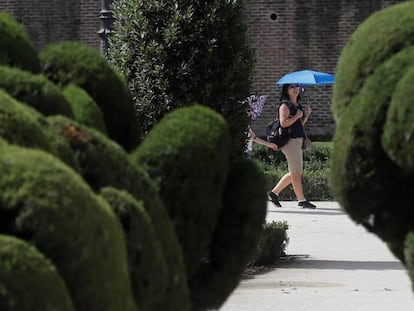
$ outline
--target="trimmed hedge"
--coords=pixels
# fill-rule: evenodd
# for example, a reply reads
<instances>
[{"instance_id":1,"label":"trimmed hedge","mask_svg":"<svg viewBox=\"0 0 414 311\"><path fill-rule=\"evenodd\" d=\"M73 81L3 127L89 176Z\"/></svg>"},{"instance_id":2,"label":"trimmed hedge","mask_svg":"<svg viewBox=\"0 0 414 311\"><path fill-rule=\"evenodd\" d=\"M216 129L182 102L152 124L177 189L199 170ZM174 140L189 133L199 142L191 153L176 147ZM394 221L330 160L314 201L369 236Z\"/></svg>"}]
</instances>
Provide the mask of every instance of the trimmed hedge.
<instances>
[{"instance_id":1,"label":"trimmed hedge","mask_svg":"<svg viewBox=\"0 0 414 311\"><path fill-rule=\"evenodd\" d=\"M110 204L122 225L127 243L128 263L134 299L137 303L140 311L149 311L158 309L165 294L167 283L167 267L163 250L153 227L151 219L145 210L141 201L138 201L127 192L108 187L101 189L101 194Z\"/></svg>"},{"instance_id":2,"label":"trimmed hedge","mask_svg":"<svg viewBox=\"0 0 414 311\"><path fill-rule=\"evenodd\" d=\"M121 226L108 204L101 198L95 195L83 180L72 170L54 157L40 150L33 150L12 146L1 146L0 153L0 204L1 233L15 236L31 242L52 261L65 281L77 310L92 310L107 311L119 310L132 311L137 310L132 298L128 273L125 242Z\"/></svg>"},{"instance_id":3,"label":"trimmed hedge","mask_svg":"<svg viewBox=\"0 0 414 311\"><path fill-rule=\"evenodd\" d=\"M223 117L206 107L196 105L175 110L169 114L158 124L152 130L144 141L131 155L133 162L143 167L149 174L150 178L156 182L161 197L167 209L182 249L189 279L198 269L207 251L222 205L222 197L230 163L230 139L227 125Z\"/></svg>"},{"instance_id":4,"label":"trimmed hedge","mask_svg":"<svg viewBox=\"0 0 414 311\"><path fill-rule=\"evenodd\" d=\"M80 123L86 126L94 128L104 134L107 134L106 126L104 122L102 112L93 99L86 91L79 87L75 85L67 85L63 90L63 94L70 105L72 109L74 115L73 119Z\"/></svg>"},{"instance_id":5,"label":"trimmed hedge","mask_svg":"<svg viewBox=\"0 0 414 311\"><path fill-rule=\"evenodd\" d=\"M72 109L69 103L65 98L61 90L44 76L42 75L35 75L27 71L25 71L15 68L0 66L0 88L2 88L16 99L34 108L44 115L54 115L61 114L69 117L73 117Z\"/></svg>"},{"instance_id":6,"label":"trimmed hedge","mask_svg":"<svg viewBox=\"0 0 414 311\"><path fill-rule=\"evenodd\" d=\"M34 247L28 243L20 239L10 236L0 234L0 306L2 311L22 311L45 310L68 311L75 311L73 304L64 282L53 264L41 253Z\"/></svg>"},{"instance_id":7,"label":"trimmed hedge","mask_svg":"<svg viewBox=\"0 0 414 311\"><path fill-rule=\"evenodd\" d=\"M60 137L52 135L48 129L48 121L43 115L30 107L15 100L2 90L0 88L0 136L10 143L24 147L41 149L56 156L78 172L80 169L74 153Z\"/></svg>"},{"instance_id":8,"label":"trimmed hedge","mask_svg":"<svg viewBox=\"0 0 414 311\"><path fill-rule=\"evenodd\" d=\"M25 27L21 24L12 16L8 13L2 12L0 14L0 64L13 67L17 67L35 73L39 73L41 69L40 62L37 52L29 36Z\"/></svg>"},{"instance_id":9,"label":"trimmed hedge","mask_svg":"<svg viewBox=\"0 0 414 311\"><path fill-rule=\"evenodd\" d=\"M289 239L287 236L288 225L287 222L273 221L263 225L263 230L259 240L256 252L254 256L249 264L251 266L255 266L270 265L276 263L278 259L285 254L285 250Z\"/></svg>"},{"instance_id":10,"label":"trimmed hedge","mask_svg":"<svg viewBox=\"0 0 414 311\"><path fill-rule=\"evenodd\" d=\"M81 168L81 173L83 177L95 191L99 192L101 188L111 187L127 191L136 199L142 201L145 209L151 217L156 233L162 245L168 270L168 280L167 289L158 310L189 310L186 272L180 248L170 219L157 191L147 173L138 166L133 164L128 155L123 148L99 132L81 125L63 116L55 116L47 118L51 126L50 131L56 136L63 136L66 142L77 155L78 162Z\"/></svg>"},{"instance_id":11,"label":"trimmed hedge","mask_svg":"<svg viewBox=\"0 0 414 311\"><path fill-rule=\"evenodd\" d=\"M38 148L49 152L53 152L53 148L50 143L48 136L45 132L42 124L46 123L45 117L32 108L26 105L20 103L9 95L4 90L0 89L0 136L10 143L25 147Z\"/></svg>"},{"instance_id":12,"label":"trimmed hedge","mask_svg":"<svg viewBox=\"0 0 414 311\"><path fill-rule=\"evenodd\" d=\"M408 1L389 7L373 14L358 27L345 47L338 63L333 98L333 112L337 123L331 165L332 188L335 196L345 210L355 222L362 225L385 241L397 258L404 262L405 242L414 225L414 213L411 193L414 186L414 176L413 172L414 154L413 136L414 126L414 111L411 100L412 96L411 91L414 80L414 1Z\"/></svg>"},{"instance_id":13,"label":"trimmed hedge","mask_svg":"<svg viewBox=\"0 0 414 311\"><path fill-rule=\"evenodd\" d=\"M55 267L65 285L76 310L129 311L145 310L158 311L187 311L221 305L237 284L248 255L257 241L266 209L266 198L262 173L252 161L246 161L231 168L230 156L231 142L228 125L222 116L208 108L197 106L187 108L167 116L146 138L143 149L139 148L131 155L126 152L137 147L140 135L131 96L124 82L95 51L73 42L49 45L42 53L43 67L48 77L66 89L75 108L77 119L94 127L97 115L78 108L77 104L83 102L92 107L89 95L102 110L110 138L96 130L61 115L44 115L17 101L4 92L0 92L0 234L11 235L26 241L37 248ZM47 102L44 95L54 94L59 89L46 79L8 67L2 80L13 90L22 91L27 101L36 100L43 113L48 114L55 101ZM188 245L195 256L187 256L188 268L184 264L183 254L173 226L180 229L183 244ZM11 286L4 286L0 278L0 309L10 301L7 291ZM40 303L53 303L58 296L48 299L46 294L53 295L54 291L47 291ZM22 281L16 274L16 281L22 282L22 290L32 285L30 277ZM193 301L189 297L188 281L199 286L191 288ZM141 166L137 156L142 156L148 171ZM201 289L214 288L214 294ZM204 277L199 279L189 278L196 275ZM216 273L204 274L211 269ZM35 94L43 96L39 101ZM0 261L0 272L4 262ZM231 243L235 238L239 243ZM28 84L30 91L25 93ZM237 106L237 101L230 101Z\"/></svg>"},{"instance_id":14,"label":"trimmed hedge","mask_svg":"<svg viewBox=\"0 0 414 311\"><path fill-rule=\"evenodd\" d=\"M190 281L190 286L194 310L205 310L218 309L237 286L240 280L240 276L255 253L257 244L260 237L267 210L267 197L265 189L265 179L261 170L255 162L250 160L244 160L234 164L229 175L224 193L223 204L210 246L207 260L205 260L196 274ZM254 186L251 185L254 180Z\"/></svg>"},{"instance_id":15,"label":"trimmed hedge","mask_svg":"<svg viewBox=\"0 0 414 311\"><path fill-rule=\"evenodd\" d=\"M77 42L62 42L49 44L41 51L40 56L43 72L50 80L59 85L64 86L71 84L76 85L87 91L101 109L108 132L108 136L122 146L128 151L137 146L140 141L140 130L133 100L128 88L123 79L109 65L105 58L95 50Z\"/></svg>"}]
</instances>

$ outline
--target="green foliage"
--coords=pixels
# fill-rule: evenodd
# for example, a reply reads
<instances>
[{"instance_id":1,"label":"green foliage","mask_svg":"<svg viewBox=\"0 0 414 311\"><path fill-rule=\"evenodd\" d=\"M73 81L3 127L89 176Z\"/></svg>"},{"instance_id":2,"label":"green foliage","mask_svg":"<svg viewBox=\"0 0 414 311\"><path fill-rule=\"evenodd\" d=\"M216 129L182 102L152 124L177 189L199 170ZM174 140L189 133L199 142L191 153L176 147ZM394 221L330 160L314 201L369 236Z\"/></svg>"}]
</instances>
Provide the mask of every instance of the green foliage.
<instances>
[{"instance_id":1,"label":"green foliage","mask_svg":"<svg viewBox=\"0 0 414 311\"><path fill-rule=\"evenodd\" d=\"M264 176L261 170L253 160L244 160L235 163L230 172L224 193L223 205L211 243L208 255L208 260L205 260L195 276L190 279L190 286L194 310L208 310L219 308L239 283L240 277L254 253L261 233L261 226L265 222L267 199ZM254 186L251 185L254 180Z\"/></svg>"},{"instance_id":2,"label":"green foliage","mask_svg":"<svg viewBox=\"0 0 414 311\"><path fill-rule=\"evenodd\" d=\"M413 231L411 231L407 234L404 246L404 253L405 265L408 271L408 274L410 278L412 283L412 288L414 292L414 235Z\"/></svg>"},{"instance_id":3,"label":"green foliage","mask_svg":"<svg viewBox=\"0 0 414 311\"><path fill-rule=\"evenodd\" d=\"M42 124L46 123L44 115L43 116L35 110L28 106L20 103L11 97L0 88L0 136L11 144L15 144L21 146L42 149L46 151L52 152L53 148L50 143L49 139L42 126Z\"/></svg>"},{"instance_id":4,"label":"green foliage","mask_svg":"<svg viewBox=\"0 0 414 311\"><path fill-rule=\"evenodd\" d=\"M275 263L280 257L285 255L286 246L287 246L289 239L287 235L288 226L287 222L273 221L271 223L267 223L263 225L263 230L257 247L257 251L250 263L251 266L255 266L270 265Z\"/></svg>"},{"instance_id":5,"label":"green foliage","mask_svg":"<svg viewBox=\"0 0 414 311\"><path fill-rule=\"evenodd\" d=\"M30 107L15 100L2 90L0 88L0 136L11 144L18 145L24 147L41 149L56 156L77 171L79 171L79 167L75 155L65 142L64 143L59 135L52 135L48 129L48 122L46 117Z\"/></svg>"},{"instance_id":6,"label":"green foliage","mask_svg":"<svg viewBox=\"0 0 414 311\"><path fill-rule=\"evenodd\" d=\"M77 310L136 310L131 293L127 267L125 242L121 226L108 204L101 198L95 195L79 175L54 157L40 150L32 150L11 146L2 146L0 152L0 220L0 233L20 237L36 246L57 268L64 280Z\"/></svg>"},{"instance_id":7,"label":"green foliage","mask_svg":"<svg viewBox=\"0 0 414 311\"><path fill-rule=\"evenodd\" d=\"M183 251L189 278L197 271L206 252L213 233L222 204L222 195L229 168L230 158L230 139L226 122L220 115L206 107L196 105L175 110L169 114L154 128L143 142L131 156L134 162L142 166L156 183L161 197L168 211L169 216L174 224L176 233Z\"/></svg>"},{"instance_id":8,"label":"green foliage","mask_svg":"<svg viewBox=\"0 0 414 311\"><path fill-rule=\"evenodd\" d=\"M164 255L158 238L154 230L151 219L145 210L141 201L137 201L127 192L108 187L101 190L101 194L110 204L122 225L127 243L128 263L131 280L134 299L138 303L140 311L147 311L156 310L164 296L164 292L167 285L167 268Z\"/></svg>"},{"instance_id":9,"label":"green foliage","mask_svg":"<svg viewBox=\"0 0 414 311\"><path fill-rule=\"evenodd\" d=\"M18 22L15 18L8 13L2 12L0 14L0 65L4 65L14 67L16 67L36 73L40 73L40 62L35 48L24 26Z\"/></svg>"},{"instance_id":10,"label":"green foliage","mask_svg":"<svg viewBox=\"0 0 414 311\"><path fill-rule=\"evenodd\" d=\"M414 185L413 162L414 164L413 133L414 114L410 99L413 81L414 47L414 1L407 1L375 13L358 27L345 47L338 63L333 100L333 111L338 124L333 143L333 150L330 167L331 184L335 197L352 219L380 237L400 260L404 261L404 244L408 232L412 231L414 223L414 212L411 206L412 199L410 194Z\"/></svg>"},{"instance_id":11,"label":"green foliage","mask_svg":"<svg viewBox=\"0 0 414 311\"><path fill-rule=\"evenodd\" d=\"M81 169L81 175L95 191L99 191L101 187L109 186L113 186L120 189L125 189L125 185L129 180L127 171L132 166L127 164L128 158L127 154L122 147L98 131L94 129L82 125L75 121L62 116L47 117L49 134L50 134L63 140L76 156L77 161Z\"/></svg>"},{"instance_id":12,"label":"green foliage","mask_svg":"<svg viewBox=\"0 0 414 311\"><path fill-rule=\"evenodd\" d=\"M41 51L40 56L43 73L52 81L57 84L64 86L71 84L77 85L86 91L95 101L102 111L109 137L121 145L127 150L133 149L140 142L140 137L139 126L132 97L124 80L113 70L104 57L94 50L76 42L63 42L61 43L54 43L47 46Z\"/></svg>"},{"instance_id":13,"label":"green foliage","mask_svg":"<svg viewBox=\"0 0 414 311\"><path fill-rule=\"evenodd\" d=\"M82 124L86 126L94 128L104 134L108 133L107 132L106 128L100 108L97 105L93 98L89 96L87 92L81 88L75 85L69 85L64 88L63 93L65 97L70 104L74 115L73 119Z\"/></svg>"},{"instance_id":14,"label":"green foliage","mask_svg":"<svg viewBox=\"0 0 414 311\"><path fill-rule=\"evenodd\" d=\"M113 8L116 18L109 53L112 64L124 74L133 94L145 134L166 114L176 108L196 103L207 106L222 114L229 124L234 154L242 156L245 145L245 133L248 123L248 118L242 102L250 93L252 76L253 58L247 48L241 1L201 1L151 0L122 0L114 2Z\"/></svg>"},{"instance_id":15,"label":"green foliage","mask_svg":"<svg viewBox=\"0 0 414 311\"><path fill-rule=\"evenodd\" d=\"M183 3L151 1L142 4L146 20L159 23L155 30L149 25L149 45L157 46L157 53L150 48L144 50L143 67L136 71L132 61L126 67L134 69L138 80L142 70L155 74L140 83L151 95L150 104L162 107L159 117L178 107L190 105L198 100L220 112L198 105L177 110L167 116L147 135L144 143L136 149L140 136L134 104L126 83L97 52L74 42L54 43L45 48L40 55L44 77L15 68L0 68L0 83L12 96L0 89L0 245L0 306L1 310L14 304L11 310L25 310L26 305L38 309L93 311L173 311L206 310L212 306L219 307L236 286L258 240L266 212L265 180L261 171L253 161L231 162L231 151L243 154L247 116L240 103L249 93L251 62L245 44L240 1L205 3ZM14 266L6 258L2 235L12 236L24 240L12 257ZM8 67L16 65L6 48L0 52L0 65L6 59ZM143 35L130 52L142 52ZM76 121L68 118L73 108ZM22 274L20 269L28 267L27 275ZM151 127L157 121L150 115ZM106 126L109 138L103 134ZM53 82L63 89L63 94Z\"/></svg>"},{"instance_id":16,"label":"green foliage","mask_svg":"<svg viewBox=\"0 0 414 311\"><path fill-rule=\"evenodd\" d=\"M313 142L312 150L304 152L304 161L305 169L309 171L326 171L328 164L329 166L329 161L332 148L332 142Z\"/></svg>"},{"instance_id":17,"label":"green foliage","mask_svg":"<svg viewBox=\"0 0 414 311\"><path fill-rule=\"evenodd\" d=\"M0 305L2 311L25 311L42 310L73 311L75 310L69 294L65 285L55 266L41 253L34 247L24 241L14 237L5 235L0 235Z\"/></svg>"},{"instance_id":18,"label":"green foliage","mask_svg":"<svg viewBox=\"0 0 414 311\"><path fill-rule=\"evenodd\" d=\"M168 282L165 294L157 310L188 310L188 293L185 270L181 251L171 222L158 193L145 171L138 166L133 164L128 155L119 145L94 129L88 128L62 116L48 117L50 129L54 136L63 136L64 140L76 154L83 178L88 182L91 187L97 191L105 187L111 187L127 191L136 199L142 201L152 221L156 233L162 245L168 270Z\"/></svg>"},{"instance_id":19,"label":"green foliage","mask_svg":"<svg viewBox=\"0 0 414 311\"><path fill-rule=\"evenodd\" d=\"M16 99L34 108L38 111L45 115L52 115L61 114L69 117L73 117L73 113L70 105L63 95L60 89L50 81L44 75L35 75L27 71L25 71L15 68L0 66L0 88L2 88Z\"/></svg>"}]
</instances>

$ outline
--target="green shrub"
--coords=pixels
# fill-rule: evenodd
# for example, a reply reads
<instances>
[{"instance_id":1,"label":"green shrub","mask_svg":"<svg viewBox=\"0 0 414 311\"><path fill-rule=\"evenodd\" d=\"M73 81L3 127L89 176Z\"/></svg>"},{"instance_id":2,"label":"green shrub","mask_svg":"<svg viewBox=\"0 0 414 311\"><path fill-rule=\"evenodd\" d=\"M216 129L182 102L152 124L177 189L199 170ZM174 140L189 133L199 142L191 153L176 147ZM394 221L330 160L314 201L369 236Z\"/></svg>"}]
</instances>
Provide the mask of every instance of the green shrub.
<instances>
[{"instance_id":1,"label":"green shrub","mask_svg":"<svg viewBox=\"0 0 414 311\"><path fill-rule=\"evenodd\" d=\"M93 98L88 95L88 93L81 88L75 85L69 85L64 88L63 93L65 97L70 104L74 115L73 119L82 124L86 126L94 128L104 134L108 133L107 132L103 117L99 107L97 105Z\"/></svg>"},{"instance_id":2,"label":"green shrub","mask_svg":"<svg viewBox=\"0 0 414 311\"><path fill-rule=\"evenodd\" d=\"M313 147L311 151L304 151L304 160L305 170L312 171L325 171L329 165L330 156L332 148L332 142L313 142Z\"/></svg>"},{"instance_id":3,"label":"green shrub","mask_svg":"<svg viewBox=\"0 0 414 311\"><path fill-rule=\"evenodd\" d=\"M52 81L57 84L64 86L71 84L77 85L86 91L95 101L100 108L102 112L109 137L125 148L126 150L130 150L137 146L140 140L140 131L133 100L126 84L122 78L110 67L105 58L96 51L77 42L62 42L60 43L53 43L47 46L41 51L40 56L43 73Z\"/></svg>"},{"instance_id":4,"label":"green shrub","mask_svg":"<svg viewBox=\"0 0 414 311\"><path fill-rule=\"evenodd\" d=\"M377 12L372 15L358 27L345 47L338 63L333 96L333 111L337 124L336 132L334 137L330 176L333 193L341 205L354 221L380 237L400 260L404 261L404 244L408 232L412 230L414 222L411 193L414 185L414 177L412 164L414 160L413 136L414 112L411 101L413 95L411 91L414 80L413 70L414 58L414 2L407 1Z\"/></svg>"},{"instance_id":5,"label":"green shrub","mask_svg":"<svg viewBox=\"0 0 414 311\"><path fill-rule=\"evenodd\" d=\"M42 124L46 123L44 116L43 116L35 110L28 106L20 103L0 88L0 137L1 137L11 144L14 144L25 147L36 148L42 149L49 152L52 152L53 148L50 143L49 139L43 128Z\"/></svg>"},{"instance_id":6,"label":"green shrub","mask_svg":"<svg viewBox=\"0 0 414 311\"><path fill-rule=\"evenodd\" d=\"M257 247L257 251L250 263L250 266L255 266L270 265L275 263L281 257L285 255L286 246L287 246L289 239L287 236L288 225L287 222L273 221L271 223L267 223L263 225L263 230Z\"/></svg>"},{"instance_id":7,"label":"green shrub","mask_svg":"<svg viewBox=\"0 0 414 311\"><path fill-rule=\"evenodd\" d=\"M175 110L166 116L150 133L140 146L131 155L133 162L139 164L148 172L151 179L157 182L157 187L173 224L184 255L185 264L189 279L197 271L208 248L222 204L222 195L230 164L230 139L226 122L220 115L206 107L196 105Z\"/></svg>"},{"instance_id":8,"label":"green shrub","mask_svg":"<svg viewBox=\"0 0 414 311\"><path fill-rule=\"evenodd\" d=\"M82 125L71 119L61 116L52 116L47 118L48 124L47 128L51 135L60 139L69 147L76 156L77 162L81 168L81 175L95 191L99 192L100 188L107 186L113 186L120 189L127 189L125 185L130 182L130 178L124 176L128 174L127 170L131 165L126 164L129 158L123 148L100 132L92 128Z\"/></svg>"},{"instance_id":9,"label":"green shrub","mask_svg":"<svg viewBox=\"0 0 414 311\"><path fill-rule=\"evenodd\" d=\"M36 73L40 73L40 62L35 48L27 32L26 28L8 13L2 12L0 14L0 65L4 65L14 67L16 67Z\"/></svg>"},{"instance_id":10,"label":"green shrub","mask_svg":"<svg viewBox=\"0 0 414 311\"><path fill-rule=\"evenodd\" d=\"M80 125L74 121L61 116L48 117L50 125L50 131L56 136L63 136L66 142L76 154L83 178L88 182L90 186L98 192L105 187L112 187L127 191L136 199L142 201L146 210L152 220L155 231L162 245L168 270L168 282L165 295L158 310L189 310L189 301L186 274L181 251L171 221L156 189L145 171L140 167L133 164L128 155L119 145L97 131Z\"/></svg>"},{"instance_id":11,"label":"green shrub","mask_svg":"<svg viewBox=\"0 0 414 311\"><path fill-rule=\"evenodd\" d=\"M24 147L41 149L56 156L75 170L79 172L79 166L72 150L60 138L60 136L52 136L47 126L48 122L46 118L35 110L28 106L20 103L12 98L0 88L0 136L10 143Z\"/></svg>"},{"instance_id":12,"label":"green shrub","mask_svg":"<svg viewBox=\"0 0 414 311\"><path fill-rule=\"evenodd\" d=\"M128 263L134 299L137 303L140 311L146 311L157 310L160 305L160 300L164 297L167 284L167 268L163 252L158 238L154 230L151 219L143 207L142 202L136 200L127 192L108 187L101 190L101 194L110 204L122 225L127 243Z\"/></svg>"},{"instance_id":13,"label":"green shrub","mask_svg":"<svg viewBox=\"0 0 414 311\"><path fill-rule=\"evenodd\" d=\"M2 311L25 311L42 310L73 311L75 310L66 286L54 265L41 253L34 247L24 241L14 237L5 235L0 235L0 305Z\"/></svg>"},{"instance_id":14,"label":"green shrub","mask_svg":"<svg viewBox=\"0 0 414 311\"><path fill-rule=\"evenodd\" d=\"M242 274L255 251L261 233L262 225L265 221L267 201L264 176L260 168L252 160L245 160L235 163L230 172L224 193L223 204L210 246L208 256L196 274L190 281L190 286L194 310L209 310L220 307L238 284Z\"/></svg>"},{"instance_id":15,"label":"green shrub","mask_svg":"<svg viewBox=\"0 0 414 311\"><path fill-rule=\"evenodd\" d=\"M303 177L303 186L304 192L309 200L327 201L331 201L334 199L330 188L329 177L329 170L325 169L326 170L316 170L314 171L305 169Z\"/></svg>"},{"instance_id":16,"label":"green shrub","mask_svg":"<svg viewBox=\"0 0 414 311\"><path fill-rule=\"evenodd\" d=\"M95 195L82 179L72 170L54 157L40 150L33 150L12 146L2 146L0 152L0 215L1 222L0 233L17 236L31 242L55 265L66 284L77 310L109 310L136 310L132 297L127 265L125 241L121 226L109 205L101 198Z\"/></svg>"},{"instance_id":17,"label":"green shrub","mask_svg":"<svg viewBox=\"0 0 414 311\"><path fill-rule=\"evenodd\" d=\"M414 235L413 231L410 231L407 235L405 240L404 247L404 258L408 272L408 274L411 280L412 284L412 289L414 292Z\"/></svg>"},{"instance_id":18,"label":"green shrub","mask_svg":"<svg viewBox=\"0 0 414 311\"><path fill-rule=\"evenodd\" d=\"M44 115L52 115L61 114L69 117L73 117L73 113L70 105L63 95L60 89L50 81L44 75L35 75L27 71L24 71L16 68L0 66L0 88L2 88L16 99L34 108Z\"/></svg>"},{"instance_id":19,"label":"green shrub","mask_svg":"<svg viewBox=\"0 0 414 311\"><path fill-rule=\"evenodd\" d=\"M111 63L124 74L132 91L143 127L144 132L148 132L165 115L176 108L196 103L207 106L223 115L229 124L233 153L241 157L245 148L245 134L248 123L248 117L241 102L250 94L254 61L251 52L247 49L246 36L246 27L243 20L242 1L188 1L122 0L114 2L113 8L116 19L110 39L111 45L109 52Z\"/></svg>"}]
</instances>

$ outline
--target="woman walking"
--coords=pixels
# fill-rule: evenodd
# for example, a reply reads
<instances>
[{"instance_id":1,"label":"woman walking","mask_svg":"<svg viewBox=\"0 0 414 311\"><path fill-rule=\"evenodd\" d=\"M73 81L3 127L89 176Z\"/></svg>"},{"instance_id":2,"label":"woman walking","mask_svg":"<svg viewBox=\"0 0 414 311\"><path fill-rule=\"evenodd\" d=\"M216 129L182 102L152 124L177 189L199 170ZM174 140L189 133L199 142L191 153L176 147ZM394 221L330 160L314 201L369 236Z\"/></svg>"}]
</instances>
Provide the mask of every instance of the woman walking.
<instances>
[{"instance_id":1,"label":"woman walking","mask_svg":"<svg viewBox=\"0 0 414 311\"><path fill-rule=\"evenodd\" d=\"M303 164L303 151L302 147L305 136L304 125L307 121L311 113L311 108L308 106L303 108L299 101L301 88L299 84L284 84L282 90L281 99L281 103L279 107L279 117L280 125L285 128L289 127L290 131L290 138L287 144L280 148L287 160L289 172L283 176L269 194L270 199L277 207L281 207L279 200L279 193L292 183L295 194L297 198L299 207L313 209L317 207L305 198L302 184Z\"/></svg>"}]
</instances>

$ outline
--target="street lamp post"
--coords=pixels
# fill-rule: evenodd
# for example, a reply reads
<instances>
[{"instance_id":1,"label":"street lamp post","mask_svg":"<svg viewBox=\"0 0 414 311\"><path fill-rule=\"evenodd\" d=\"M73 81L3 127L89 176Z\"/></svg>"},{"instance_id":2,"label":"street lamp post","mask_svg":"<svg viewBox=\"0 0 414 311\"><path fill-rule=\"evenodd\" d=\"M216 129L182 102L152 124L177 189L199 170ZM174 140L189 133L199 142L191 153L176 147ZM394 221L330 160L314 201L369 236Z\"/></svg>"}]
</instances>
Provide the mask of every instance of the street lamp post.
<instances>
[{"instance_id":1,"label":"street lamp post","mask_svg":"<svg viewBox=\"0 0 414 311\"><path fill-rule=\"evenodd\" d=\"M101 27L98 32L99 37L100 35L101 41L101 45L100 50L102 54L106 55L107 51L108 51L109 43L108 38L111 32L112 27L112 23L114 19L113 13L110 7L113 1L114 0L102 0L101 9L99 18L101 21Z\"/></svg>"}]
</instances>

